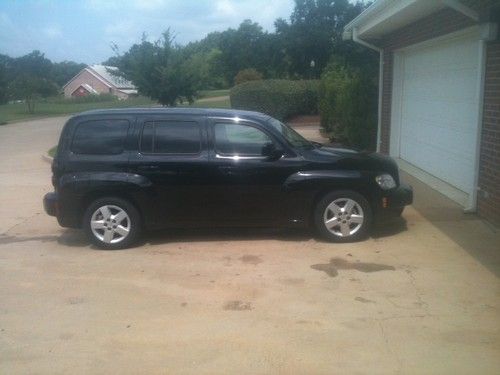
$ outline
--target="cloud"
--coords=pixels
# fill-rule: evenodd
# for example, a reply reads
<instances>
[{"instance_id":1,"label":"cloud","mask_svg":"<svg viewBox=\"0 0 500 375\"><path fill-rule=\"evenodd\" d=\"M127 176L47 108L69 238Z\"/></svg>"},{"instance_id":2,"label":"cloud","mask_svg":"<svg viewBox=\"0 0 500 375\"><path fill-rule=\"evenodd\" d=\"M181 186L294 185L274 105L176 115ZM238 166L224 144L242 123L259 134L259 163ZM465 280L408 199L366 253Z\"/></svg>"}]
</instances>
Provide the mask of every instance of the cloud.
<instances>
[{"instance_id":1,"label":"cloud","mask_svg":"<svg viewBox=\"0 0 500 375\"><path fill-rule=\"evenodd\" d=\"M289 18L294 6L294 0L83 0L79 2L58 0L42 1L9 1L0 0L0 51L13 56L28 53L34 49L40 49L48 57L57 61L68 59L89 63L103 61L113 54L110 46L111 42L117 43L121 51L126 51L133 44L139 42L144 31L152 42L161 37L162 32L169 28L176 36L176 42L183 44L204 38L208 33L238 27L243 20L248 19L258 23L267 31L274 31L274 21L280 17ZM71 48L66 47L71 44Z\"/></svg>"},{"instance_id":2,"label":"cloud","mask_svg":"<svg viewBox=\"0 0 500 375\"><path fill-rule=\"evenodd\" d=\"M42 34L48 38L53 39L61 38L63 35L63 34L59 26L55 25L50 25L45 27L41 30Z\"/></svg>"}]
</instances>

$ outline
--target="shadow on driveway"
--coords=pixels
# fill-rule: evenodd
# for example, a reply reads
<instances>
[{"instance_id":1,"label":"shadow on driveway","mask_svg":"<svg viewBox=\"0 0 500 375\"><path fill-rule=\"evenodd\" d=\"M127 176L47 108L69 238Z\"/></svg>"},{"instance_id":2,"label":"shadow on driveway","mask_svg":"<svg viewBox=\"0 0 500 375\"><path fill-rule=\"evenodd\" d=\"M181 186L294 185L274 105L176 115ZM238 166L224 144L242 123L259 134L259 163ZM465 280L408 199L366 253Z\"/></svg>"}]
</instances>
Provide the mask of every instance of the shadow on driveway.
<instances>
[{"instance_id":1,"label":"shadow on driveway","mask_svg":"<svg viewBox=\"0 0 500 375\"><path fill-rule=\"evenodd\" d=\"M464 213L462 208L458 204L406 173L401 172L402 179L412 185L414 190L414 202L413 207L426 219L448 237L467 252L484 266L498 277L500 277L500 230L480 219L477 215Z\"/></svg>"}]
</instances>

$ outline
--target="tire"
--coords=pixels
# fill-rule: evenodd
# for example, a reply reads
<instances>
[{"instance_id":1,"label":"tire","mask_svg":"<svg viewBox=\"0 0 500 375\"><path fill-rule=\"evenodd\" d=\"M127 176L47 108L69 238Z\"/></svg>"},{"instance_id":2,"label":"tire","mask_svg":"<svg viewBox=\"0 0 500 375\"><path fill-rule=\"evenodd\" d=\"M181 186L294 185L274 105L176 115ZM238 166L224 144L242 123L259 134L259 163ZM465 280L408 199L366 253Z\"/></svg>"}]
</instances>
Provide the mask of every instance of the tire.
<instances>
[{"instance_id":1,"label":"tire","mask_svg":"<svg viewBox=\"0 0 500 375\"><path fill-rule=\"evenodd\" d=\"M372 210L367 200L360 194L356 192L347 190L335 191L324 196L317 204L314 211L314 220L315 226L321 236L332 242L353 242L363 239L368 235L372 222Z\"/></svg>"},{"instance_id":2,"label":"tire","mask_svg":"<svg viewBox=\"0 0 500 375\"><path fill-rule=\"evenodd\" d=\"M135 207L129 201L115 197L105 197L93 201L87 208L84 214L83 221L83 226L86 234L90 241L96 246L102 249L114 250L126 248L132 246L139 238L142 231L142 227L141 216Z\"/></svg>"}]
</instances>

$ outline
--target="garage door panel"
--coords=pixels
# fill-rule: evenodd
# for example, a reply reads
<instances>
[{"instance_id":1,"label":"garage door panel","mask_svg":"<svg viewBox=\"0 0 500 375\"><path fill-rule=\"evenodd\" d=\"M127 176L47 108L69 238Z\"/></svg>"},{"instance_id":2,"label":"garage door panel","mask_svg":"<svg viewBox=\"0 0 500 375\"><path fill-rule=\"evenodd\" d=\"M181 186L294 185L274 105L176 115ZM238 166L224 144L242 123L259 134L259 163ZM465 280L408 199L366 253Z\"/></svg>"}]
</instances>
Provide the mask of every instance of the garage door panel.
<instances>
[{"instance_id":1,"label":"garage door panel","mask_svg":"<svg viewBox=\"0 0 500 375\"><path fill-rule=\"evenodd\" d=\"M400 53L401 63L394 76L401 80L400 84L401 90L399 121L399 156L403 159L467 193L471 192L474 173L474 162L477 131L477 116L478 100L476 92L478 75L478 41L470 37L437 43L435 46L405 51Z\"/></svg>"}]
</instances>

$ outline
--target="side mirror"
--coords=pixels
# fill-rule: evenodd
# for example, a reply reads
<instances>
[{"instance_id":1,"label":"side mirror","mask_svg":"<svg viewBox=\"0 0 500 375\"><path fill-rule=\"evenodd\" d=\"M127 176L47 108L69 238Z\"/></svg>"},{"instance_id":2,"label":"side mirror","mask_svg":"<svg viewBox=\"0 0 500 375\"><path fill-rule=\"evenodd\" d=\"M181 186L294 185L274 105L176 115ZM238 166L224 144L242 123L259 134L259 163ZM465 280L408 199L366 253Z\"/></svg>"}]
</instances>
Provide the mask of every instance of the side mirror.
<instances>
[{"instance_id":1,"label":"side mirror","mask_svg":"<svg viewBox=\"0 0 500 375\"><path fill-rule=\"evenodd\" d=\"M276 147L273 143L270 143L263 147L262 151L262 155L266 157L267 160L272 161L280 159L284 154L284 151L281 149Z\"/></svg>"}]
</instances>

